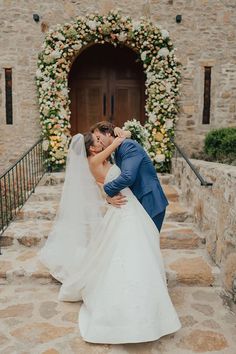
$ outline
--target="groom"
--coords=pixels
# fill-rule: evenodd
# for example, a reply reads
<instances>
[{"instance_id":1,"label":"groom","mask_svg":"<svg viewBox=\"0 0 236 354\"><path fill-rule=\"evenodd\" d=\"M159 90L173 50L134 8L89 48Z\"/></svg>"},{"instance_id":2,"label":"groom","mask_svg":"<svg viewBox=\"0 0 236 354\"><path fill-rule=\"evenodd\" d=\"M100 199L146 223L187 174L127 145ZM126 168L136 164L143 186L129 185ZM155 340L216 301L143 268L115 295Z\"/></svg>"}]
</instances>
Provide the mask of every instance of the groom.
<instances>
[{"instance_id":1,"label":"groom","mask_svg":"<svg viewBox=\"0 0 236 354\"><path fill-rule=\"evenodd\" d=\"M117 196L123 188L129 187L152 219L160 232L163 222L168 201L162 189L154 167L149 157L142 147L135 141L130 139L129 139L125 139L115 152L115 162L121 170L121 174L114 180L104 185L104 189L108 197L108 202L116 204L116 200L122 200L121 196ZM106 121L96 123L90 130L95 134L97 138L105 148L110 145L115 138L114 129L114 125Z\"/></svg>"}]
</instances>

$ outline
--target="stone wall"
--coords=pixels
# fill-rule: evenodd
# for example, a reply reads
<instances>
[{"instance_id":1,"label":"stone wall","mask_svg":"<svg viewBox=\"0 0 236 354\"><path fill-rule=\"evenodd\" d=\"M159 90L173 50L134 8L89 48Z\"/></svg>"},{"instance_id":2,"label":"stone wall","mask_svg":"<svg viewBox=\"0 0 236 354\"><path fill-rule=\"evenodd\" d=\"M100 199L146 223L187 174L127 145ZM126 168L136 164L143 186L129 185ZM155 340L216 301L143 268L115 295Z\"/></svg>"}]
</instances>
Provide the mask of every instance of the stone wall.
<instances>
[{"instance_id":1,"label":"stone wall","mask_svg":"<svg viewBox=\"0 0 236 354\"><path fill-rule=\"evenodd\" d=\"M190 168L182 158L174 158L172 162L172 167L175 178L175 182L181 190L182 199L193 211L195 222L206 237L206 247L212 258L221 270L222 280L223 284L227 291L233 295L232 289L233 279L236 283L236 167L217 163L208 162L197 160L191 160L191 161L203 177L209 182L213 183L213 187L207 187L201 186L199 181L193 173Z\"/></svg>"},{"instance_id":2,"label":"stone wall","mask_svg":"<svg viewBox=\"0 0 236 354\"><path fill-rule=\"evenodd\" d=\"M179 120L177 128L177 139L181 141L189 152L196 152L201 146L205 133L211 129L217 127L235 125L236 68L234 64L236 55L236 36L235 32L236 22L236 5L235 0L142 0L89 0L85 1L67 0L0 0L0 23L1 27L0 42L0 126L1 133L0 146L0 171L6 167L40 136L40 132L37 96L34 77L36 71L37 57L44 39L45 33L49 28L58 23L62 24L71 20L76 16L99 11L106 14L111 8L120 8L123 14L131 16L135 19L145 16L152 19L154 23L168 30L177 50L177 55L183 66L182 94L181 99ZM204 66L212 66L212 88L211 121L210 125L202 125L203 94ZM5 81L4 68L13 68L13 103L14 125L6 125L5 108ZM40 20L37 24L31 16L35 13L40 14ZM177 25L175 18L177 14L182 14L182 22Z\"/></svg>"}]
</instances>

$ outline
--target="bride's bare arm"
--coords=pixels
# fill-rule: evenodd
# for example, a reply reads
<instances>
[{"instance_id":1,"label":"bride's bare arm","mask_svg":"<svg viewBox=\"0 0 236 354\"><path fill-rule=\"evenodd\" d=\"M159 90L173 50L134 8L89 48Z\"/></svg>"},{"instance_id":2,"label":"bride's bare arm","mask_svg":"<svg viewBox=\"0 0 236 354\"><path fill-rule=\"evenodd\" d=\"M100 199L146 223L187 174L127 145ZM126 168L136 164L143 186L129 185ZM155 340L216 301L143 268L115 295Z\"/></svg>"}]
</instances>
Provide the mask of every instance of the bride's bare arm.
<instances>
[{"instance_id":1,"label":"bride's bare arm","mask_svg":"<svg viewBox=\"0 0 236 354\"><path fill-rule=\"evenodd\" d=\"M95 155L90 158L90 164L94 167L104 162L116 149L123 141L126 138L122 138L116 137L113 142L109 146L99 153Z\"/></svg>"}]
</instances>

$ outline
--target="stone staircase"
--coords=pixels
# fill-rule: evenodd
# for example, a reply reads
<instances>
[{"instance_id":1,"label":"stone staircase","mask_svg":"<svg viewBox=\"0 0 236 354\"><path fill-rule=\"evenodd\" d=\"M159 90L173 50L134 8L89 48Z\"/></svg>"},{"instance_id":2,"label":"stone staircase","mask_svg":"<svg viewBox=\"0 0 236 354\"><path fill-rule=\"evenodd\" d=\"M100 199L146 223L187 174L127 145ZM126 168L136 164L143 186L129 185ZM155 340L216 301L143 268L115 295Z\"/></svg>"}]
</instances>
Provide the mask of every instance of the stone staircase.
<instances>
[{"instance_id":1,"label":"stone staircase","mask_svg":"<svg viewBox=\"0 0 236 354\"><path fill-rule=\"evenodd\" d=\"M192 212L181 203L181 195L175 186L172 175L159 177L170 202L161 236L161 246L167 272L169 292L182 324L181 330L152 342L134 344L112 345L91 344L83 341L80 335L77 322L81 302L70 303L58 301L59 283L50 275L48 271L38 260L37 253L44 243L52 226L53 221L59 201L64 175L58 172L57 174L45 175L37 189L19 213L17 218L8 228L1 239L2 251L0 258L0 316L1 320L0 337L0 353L9 354L136 354L189 354L206 353L235 354L236 340L236 319L222 301L219 279L219 271L209 258L205 248L205 237L194 227Z\"/></svg>"},{"instance_id":2,"label":"stone staircase","mask_svg":"<svg viewBox=\"0 0 236 354\"><path fill-rule=\"evenodd\" d=\"M55 282L47 270L39 261L37 257L37 253L44 243L51 228L59 202L64 176L63 172L54 174L45 175L37 187L35 192L20 211L16 220L12 222L4 234L1 240L3 254L0 258L0 279L1 283L21 283L26 281ZM181 285L198 286L219 286L219 270L210 259L204 247L205 243L204 235L201 235L192 222L193 218L191 211L181 204L179 192L173 183L173 176L169 175L160 176L161 182L170 203L167 212L164 226L161 233L161 246L164 258L169 286Z\"/></svg>"}]
</instances>

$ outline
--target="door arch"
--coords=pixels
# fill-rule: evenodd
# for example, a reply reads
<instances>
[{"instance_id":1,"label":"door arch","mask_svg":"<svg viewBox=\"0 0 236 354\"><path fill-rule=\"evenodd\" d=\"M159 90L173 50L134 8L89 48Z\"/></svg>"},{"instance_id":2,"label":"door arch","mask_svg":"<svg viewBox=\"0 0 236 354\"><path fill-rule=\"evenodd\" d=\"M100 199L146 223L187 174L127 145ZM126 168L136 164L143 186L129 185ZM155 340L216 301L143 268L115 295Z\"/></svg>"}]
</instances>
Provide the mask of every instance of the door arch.
<instances>
[{"instance_id":1,"label":"door arch","mask_svg":"<svg viewBox=\"0 0 236 354\"><path fill-rule=\"evenodd\" d=\"M127 47L115 47L110 44L96 44L84 50L77 58L72 65L69 75L68 80L70 91L71 129L71 135L81 132L88 131L90 126L99 121L104 120L108 120L121 127L124 122L130 119L135 118L143 123L145 119L145 112L144 108L145 102L145 77L141 63L137 61L138 56L134 51Z\"/></svg>"}]
</instances>

